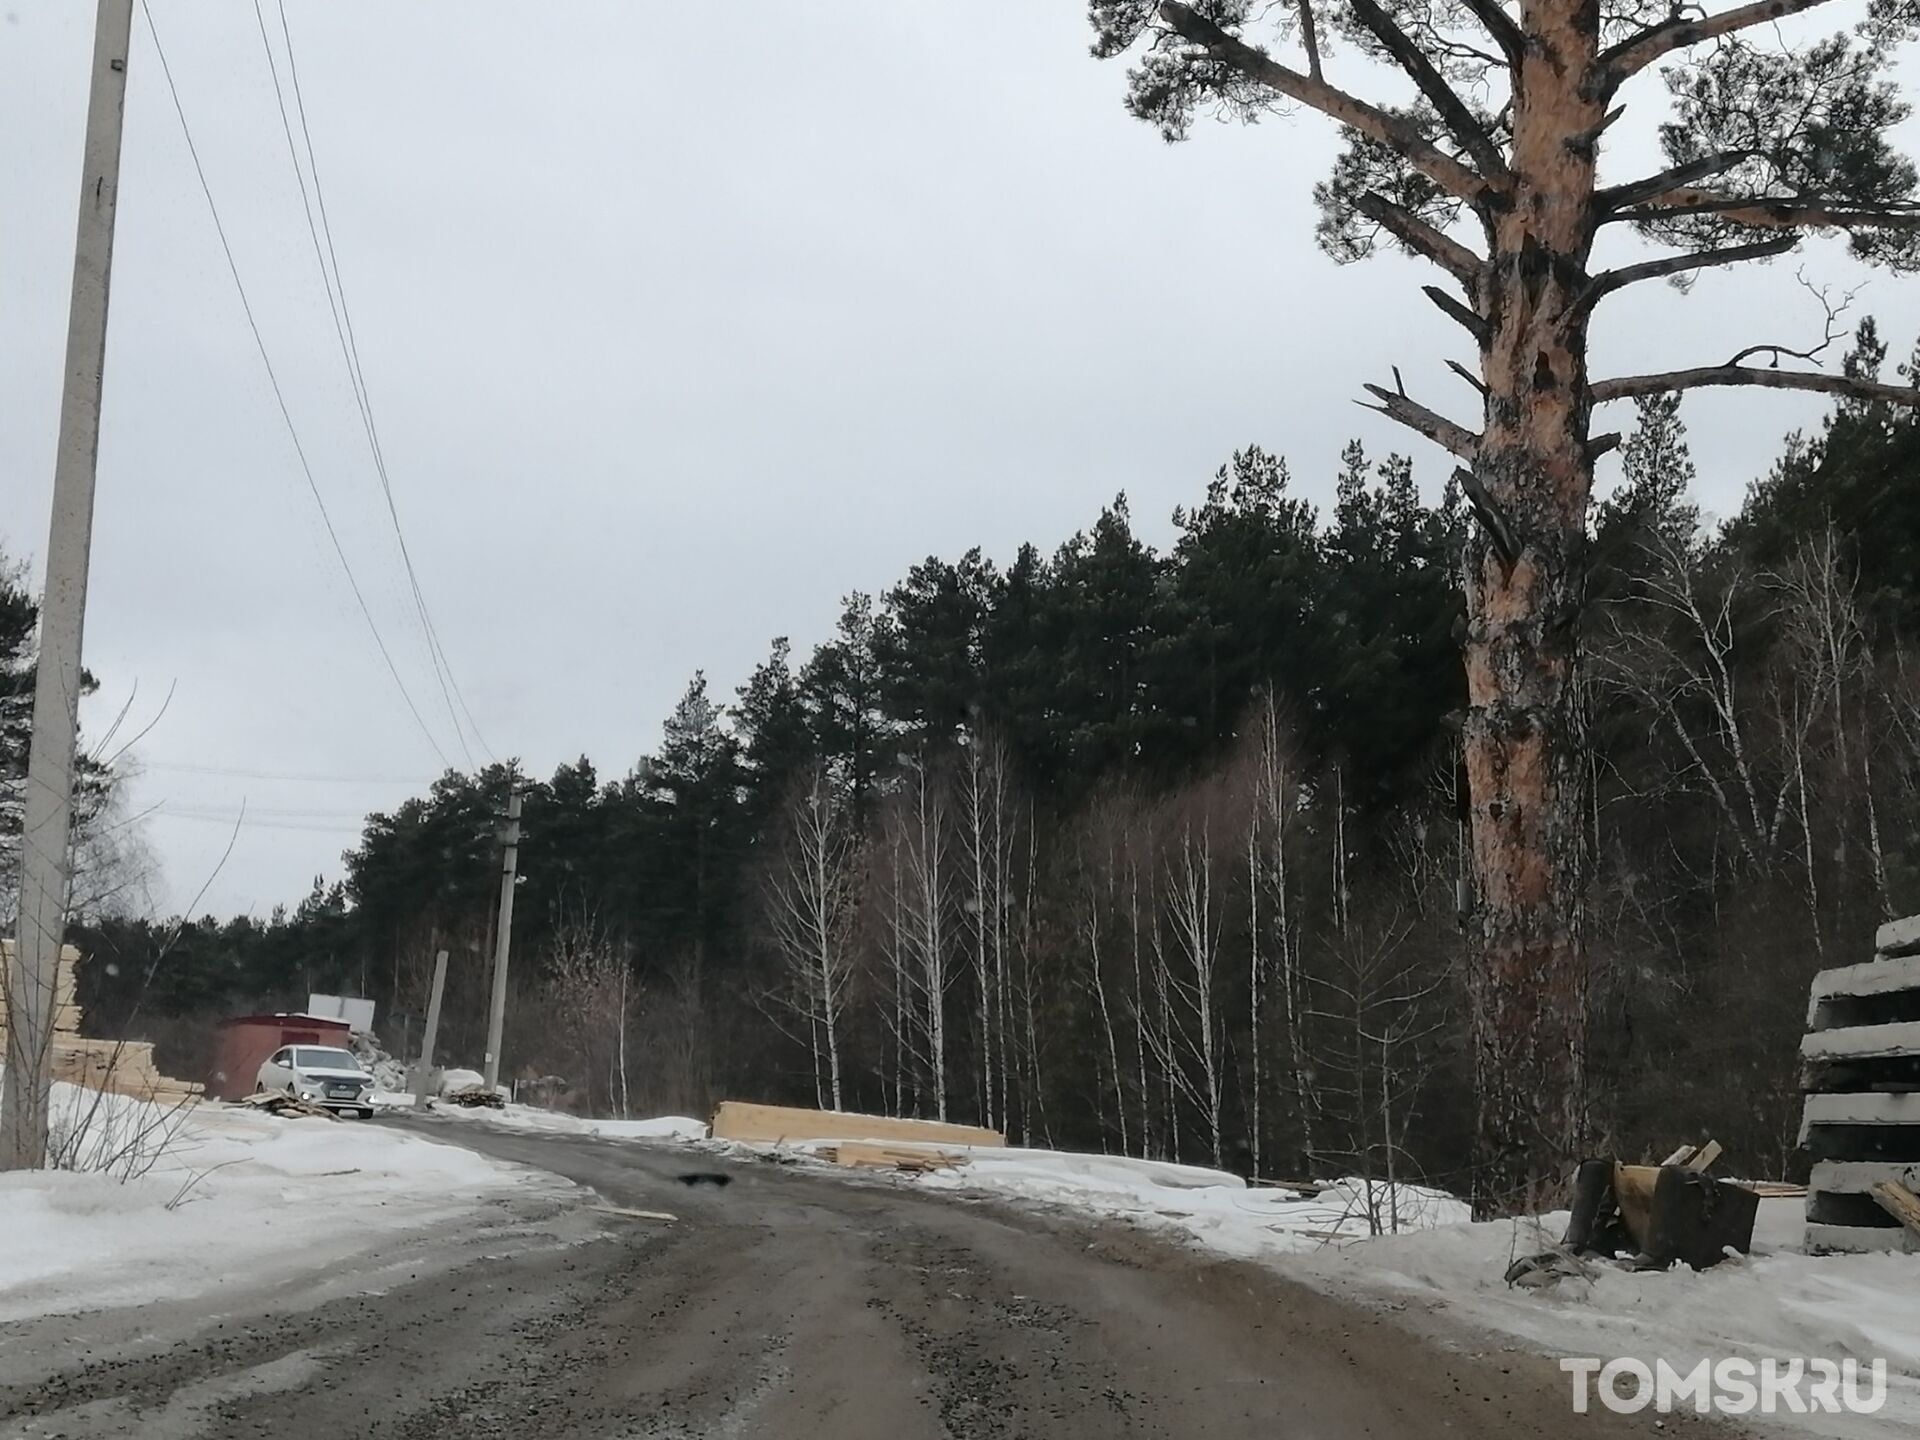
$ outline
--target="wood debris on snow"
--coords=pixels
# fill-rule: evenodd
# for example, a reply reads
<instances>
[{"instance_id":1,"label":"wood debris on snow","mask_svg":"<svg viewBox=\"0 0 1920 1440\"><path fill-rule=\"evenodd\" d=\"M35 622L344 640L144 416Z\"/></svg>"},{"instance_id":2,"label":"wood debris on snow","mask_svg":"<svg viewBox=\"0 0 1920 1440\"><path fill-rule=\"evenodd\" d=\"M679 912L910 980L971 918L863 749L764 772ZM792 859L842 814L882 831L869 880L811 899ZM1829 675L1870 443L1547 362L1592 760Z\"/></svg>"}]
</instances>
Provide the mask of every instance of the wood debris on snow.
<instances>
[{"instance_id":1,"label":"wood debris on snow","mask_svg":"<svg viewBox=\"0 0 1920 1440\"><path fill-rule=\"evenodd\" d=\"M242 1098L238 1104L284 1118L323 1118L337 1121L339 1117L324 1107L281 1091L257 1092Z\"/></svg>"},{"instance_id":2,"label":"wood debris on snow","mask_svg":"<svg viewBox=\"0 0 1920 1440\"><path fill-rule=\"evenodd\" d=\"M953 1168L966 1162L965 1155L944 1151L868 1142L842 1142L817 1151L820 1157L842 1166L887 1169L909 1173L922 1173Z\"/></svg>"}]
</instances>

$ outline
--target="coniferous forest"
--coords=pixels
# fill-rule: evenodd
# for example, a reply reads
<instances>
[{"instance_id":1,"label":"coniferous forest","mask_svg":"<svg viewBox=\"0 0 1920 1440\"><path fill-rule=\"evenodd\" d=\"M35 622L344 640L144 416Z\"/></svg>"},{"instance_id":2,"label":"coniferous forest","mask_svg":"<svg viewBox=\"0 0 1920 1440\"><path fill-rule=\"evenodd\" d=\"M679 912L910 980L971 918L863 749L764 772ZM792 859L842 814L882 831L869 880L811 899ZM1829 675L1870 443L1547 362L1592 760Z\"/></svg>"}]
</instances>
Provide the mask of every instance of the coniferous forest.
<instances>
[{"instance_id":1,"label":"coniferous forest","mask_svg":"<svg viewBox=\"0 0 1920 1440\"><path fill-rule=\"evenodd\" d=\"M76 931L89 1029L159 1041L161 1062L181 1075L204 1070L213 1021L247 1009L298 1007L311 989L372 996L394 1053L416 1044L435 949L452 953L441 1058L470 1064L482 1051L504 797L516 782L525 796L505 1070L554 1103L597 1113L701 1112L724 1096L980 1121L1021 1141L1213 1162L1250 1174L1412 1174L1463 1191L1474 1116L1465 965L1473 870L1463 853L1461 555L1470 521L1461 497L1354 443L1342 455L1331 508L1316 508L1276 453L1236 452L1174 517L1175 538L1163 553L1141 543L1123 497L1057 549L925 558L885 593L847 595L829 640L802 656L781 639L732 696L693 676L648 754L580 759L547 775L452 772L392 813L371 815L341 874L267 920L123 915L104 885ZM1879 920L1920 909L1920 424L1913 409L1843 401L1815 436L1795 438L1730 519L1703 520L1677 399L1642 399L1616 487L1594 509L1583 629L1590 873L1584 897L1592 1049L1583 1059L1598 1148L1633 1156L1714 1134L1737 1174L1790 1169L1798 1114L1796 1048L1812 972L1860 956ZM3 740L14 790L21 767L33 613L16 578L6 584ZM1894 371L1869 321L1856 337L1849 373ZM104 825L110 769L85 813Z\"/></svg>"}]
</instances>

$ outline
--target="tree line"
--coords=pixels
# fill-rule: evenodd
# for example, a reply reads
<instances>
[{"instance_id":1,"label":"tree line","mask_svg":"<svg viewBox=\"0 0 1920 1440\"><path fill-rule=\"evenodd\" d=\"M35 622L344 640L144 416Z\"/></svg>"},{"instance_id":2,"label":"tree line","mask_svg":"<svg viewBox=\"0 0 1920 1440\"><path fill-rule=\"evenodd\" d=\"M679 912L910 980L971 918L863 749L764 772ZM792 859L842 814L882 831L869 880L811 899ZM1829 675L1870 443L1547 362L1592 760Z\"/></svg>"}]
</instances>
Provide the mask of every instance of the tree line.
<instances>
[{"instance_id":1,"label":"tree line","mask_svg":"<svg viewBox=\"0 0 1920 1440\"><path fill-rule=\"evenodd\" d=\"M652 752L612 780L584 758L538 780L504 766L456 774L367 824L339 879L268 919L169 923L96 914L80 930L89 1023L136 1029L194 1065L216 1016L338 989L376 998L392 1049L414 1037L436 948L453 953L442 1054L472 1059L483 1044L503 799L518 784L525 800L506 1068L549 1100L601 1112L701 1110L725 1094L982 1122L1024 1141L1202 1161L1269 1176L1358 1170L1469 1188L1475 1077L1471 916L1478 905L1462 753L1461 580L1469 504L1452 484L1424 504L1405 458L1374 459L1349 445L1326 514L1298 497L1284 461L1255 447L1232 456L1158 553L1136 536L1124 497L1051 555L1027 545L1002 569L978 552L921 562L884 594L847 596L832 636L802 660L782 641L726 701L695 675ZM1858 957L1879 918L1920 908L1920 679L1912 661L1920 530L1910 483L1920 428L1901 404L1843 401L1817 435L1797 437L1724 526L1702 521L1676 398L1651 396L1623 447L1623 481L1592 515L1580 679L1591 1043L1581 1052L1596 1144L1639 1155L1712 1131L1746 1172L1782 1173L1793 1165L1796 1045L1811 971ZM1846 365L1877 376L1886 355L1869 322Z\"/></svg>"}]
</instances>

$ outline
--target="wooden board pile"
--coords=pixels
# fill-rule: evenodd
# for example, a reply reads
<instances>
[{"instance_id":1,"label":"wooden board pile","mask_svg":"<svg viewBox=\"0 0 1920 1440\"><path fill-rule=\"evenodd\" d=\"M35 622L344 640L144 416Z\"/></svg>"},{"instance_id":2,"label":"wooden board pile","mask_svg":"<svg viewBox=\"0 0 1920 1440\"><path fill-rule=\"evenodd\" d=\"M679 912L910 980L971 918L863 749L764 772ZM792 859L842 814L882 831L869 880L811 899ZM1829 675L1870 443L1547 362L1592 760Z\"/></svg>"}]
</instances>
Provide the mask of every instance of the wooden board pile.
<instances>
[{"instance_id":1,"label":"wooden board pile","mask_svg":"<svg viewBox=\"0 0 1920 1440\"><path fill-rule=\"evenodd\" d=\"M282 1091L256 1092L242 1098L240 1104L285 1118L322 1118L337 1121L340 1117L326 1108Z\"/></svg>"},{"instance_id":2,"label":"wooden board pile","mask_svg":"<svg viewBox=\"0 0 1920 1440\"><path fill-rule=\"evenodd\" d=\"M165 1105L199 1098L204 1087L165 1076L154 1066L151 1043L61 1036L54 1044L53 1071L56 1080Z\"/></svg>"},{"instance_id":3,"label":"wooden board pile","mask_svg":"<svg viewBox=\"0 0 1920 1440\"><path fill-rule=\"evenodd\" d=\"M1799 1140L1815 1160L1808 1187L1806 1243L1810 1252L1920 1251L1920 1065L1920 915L1880 926L1873 961L1819 972L1812 985L1807 1032L1801 1045L1803 1091L1807 1092Z\"/></svg>"},{"instance_id":4,"label":"wooden board pile","mask_svg":"<svg viewBox=\"0 0 1920 1440\"><path fill-rule=\"evenodd\" d=\"M712 1116L710 1135L714 1139L767 1144L795 1143L804 1141L887 1142L939 1146L1002 1147L1006 1141L1000 1132L978 1127L912 1119L723 1101Z\"/></svg>"},{"instance_id":5,"label":"wooden board pile","mask_svg":"<svg viewBox=\"0 0 1920 1440\"><path fill-rule=\"evenodd\" d=\"M91 1038L78 1034L83 1014L75 998L78 952L71 946L64 946L56 969L55 1022L51 1068L56 1081L163 1104L177 1104L199 1097L203 1086L170 1078L155 1068L151 1043ZM3 1050L7 1016L4 998L0 996L0 1050ZM13 941L0 939L0 963L10 963Z\"/></svg>"},{"instance_id":6,"label":"wooden board pile","mask_svg":"<svg viewBox=\"0 0 1920 1440\"><path fill-rule=\"evenodd\" d=\"M964 1155L946 1151L880 1143L848 1141L825 1147L816 1152L822 1158L845 1167L868 1168L915 1174L954 1168L967 1162Z\"/></svg>"},{"instance_id":7,"label":"wooden board pile","mask_svg":"<svg viewBox=\"0 0 1920 1440\"><path fill-rule=\"evenodd\" d=\"M54 1024L55 1033L59 1036L77 1036L81 1020L81 1011L76 1001L76 967L78 952L71 945L63 947L57 963ZM14 945L12 940L0 939L0 963L11 967ZM0 992L0 1035L4 1035L8 1020L6 996Z\"/></svg>"}]
</instances>

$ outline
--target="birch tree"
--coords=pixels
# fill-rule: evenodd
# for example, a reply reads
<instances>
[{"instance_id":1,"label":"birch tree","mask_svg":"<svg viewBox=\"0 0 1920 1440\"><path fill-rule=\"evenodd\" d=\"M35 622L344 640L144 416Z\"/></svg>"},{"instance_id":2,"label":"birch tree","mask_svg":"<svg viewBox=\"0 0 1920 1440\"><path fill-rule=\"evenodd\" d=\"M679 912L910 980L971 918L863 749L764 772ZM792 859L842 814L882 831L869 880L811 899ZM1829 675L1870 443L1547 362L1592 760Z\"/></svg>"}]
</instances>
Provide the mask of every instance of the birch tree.
<instances>
[{"instance_id":1,"label":"birch tree","mask_svg":"<svg viewBox=\"0 0 1920 1440\"><path fill-rule=\"evenodd\" d=\"M1475 420L1454 420L1395 382L1365 387L1379 410L1460 459L1456 478L1478 521L1466 558L1464 762L1471 800L1478 950L1472 989L1477 1108L1475 1201L1483 1211L1525 1203L1550 1186L1582 1141L1587 974L1580 934L1585 766L1577 668L1593 464L1618 438L1593 432L1594 410L1614 401L1710 386L1772 387L1916 404L1914 391L1816 368L1817 344L1761 334L1722 361L1688 355L1677 369L1596 379L1588 375L1588 333L1605 300L1631 286L1781 257L1814 233L1842 234L1857 258L1903 270L1920 262L1916 169L1889 138L1909 109L1891 76L1894 53L1920 26L1914 5L1897 0L1740 0L1706 9L1657 0L1345 0L1324 6L1233 0L1091 0L1096 55L1134 54L1127 105L1170 139L1183 139L1200 111L1253 120L1297 106L1334 122L1346 145L1316 193L1320 243L1337 261L1359 260L1390 244L1437 267L1443 279L1423 292L1460 328L1475 360L1448 362L1479 397ZM1658 96L1657 69L1671 100L1659 170L1602 175L1602 144L1630 101ZM1827 6L1859 27L1826 39L1791 41L1774 22ZM1600 267L1595 244L1624 232L1654 244L1651 257ZM1412 105L1356 94L1392 70L1418 94Z\"/></svg>"},{"instance_id":2,"label":"birch tree","mask_svg":"<svg viewBox=\"0 0 1920 1440\"><path fill-rule=\"evenodd\" d=\"M767 884L766 902L769 924L786 975L778 1000L806 1029L819 1098L836 1110L844 1108L842 1042L853 961L850 939L858 908L857 840L845 802L823 763L816 763L789 803L784 850Z\"/></svg>"}]
</instances>

